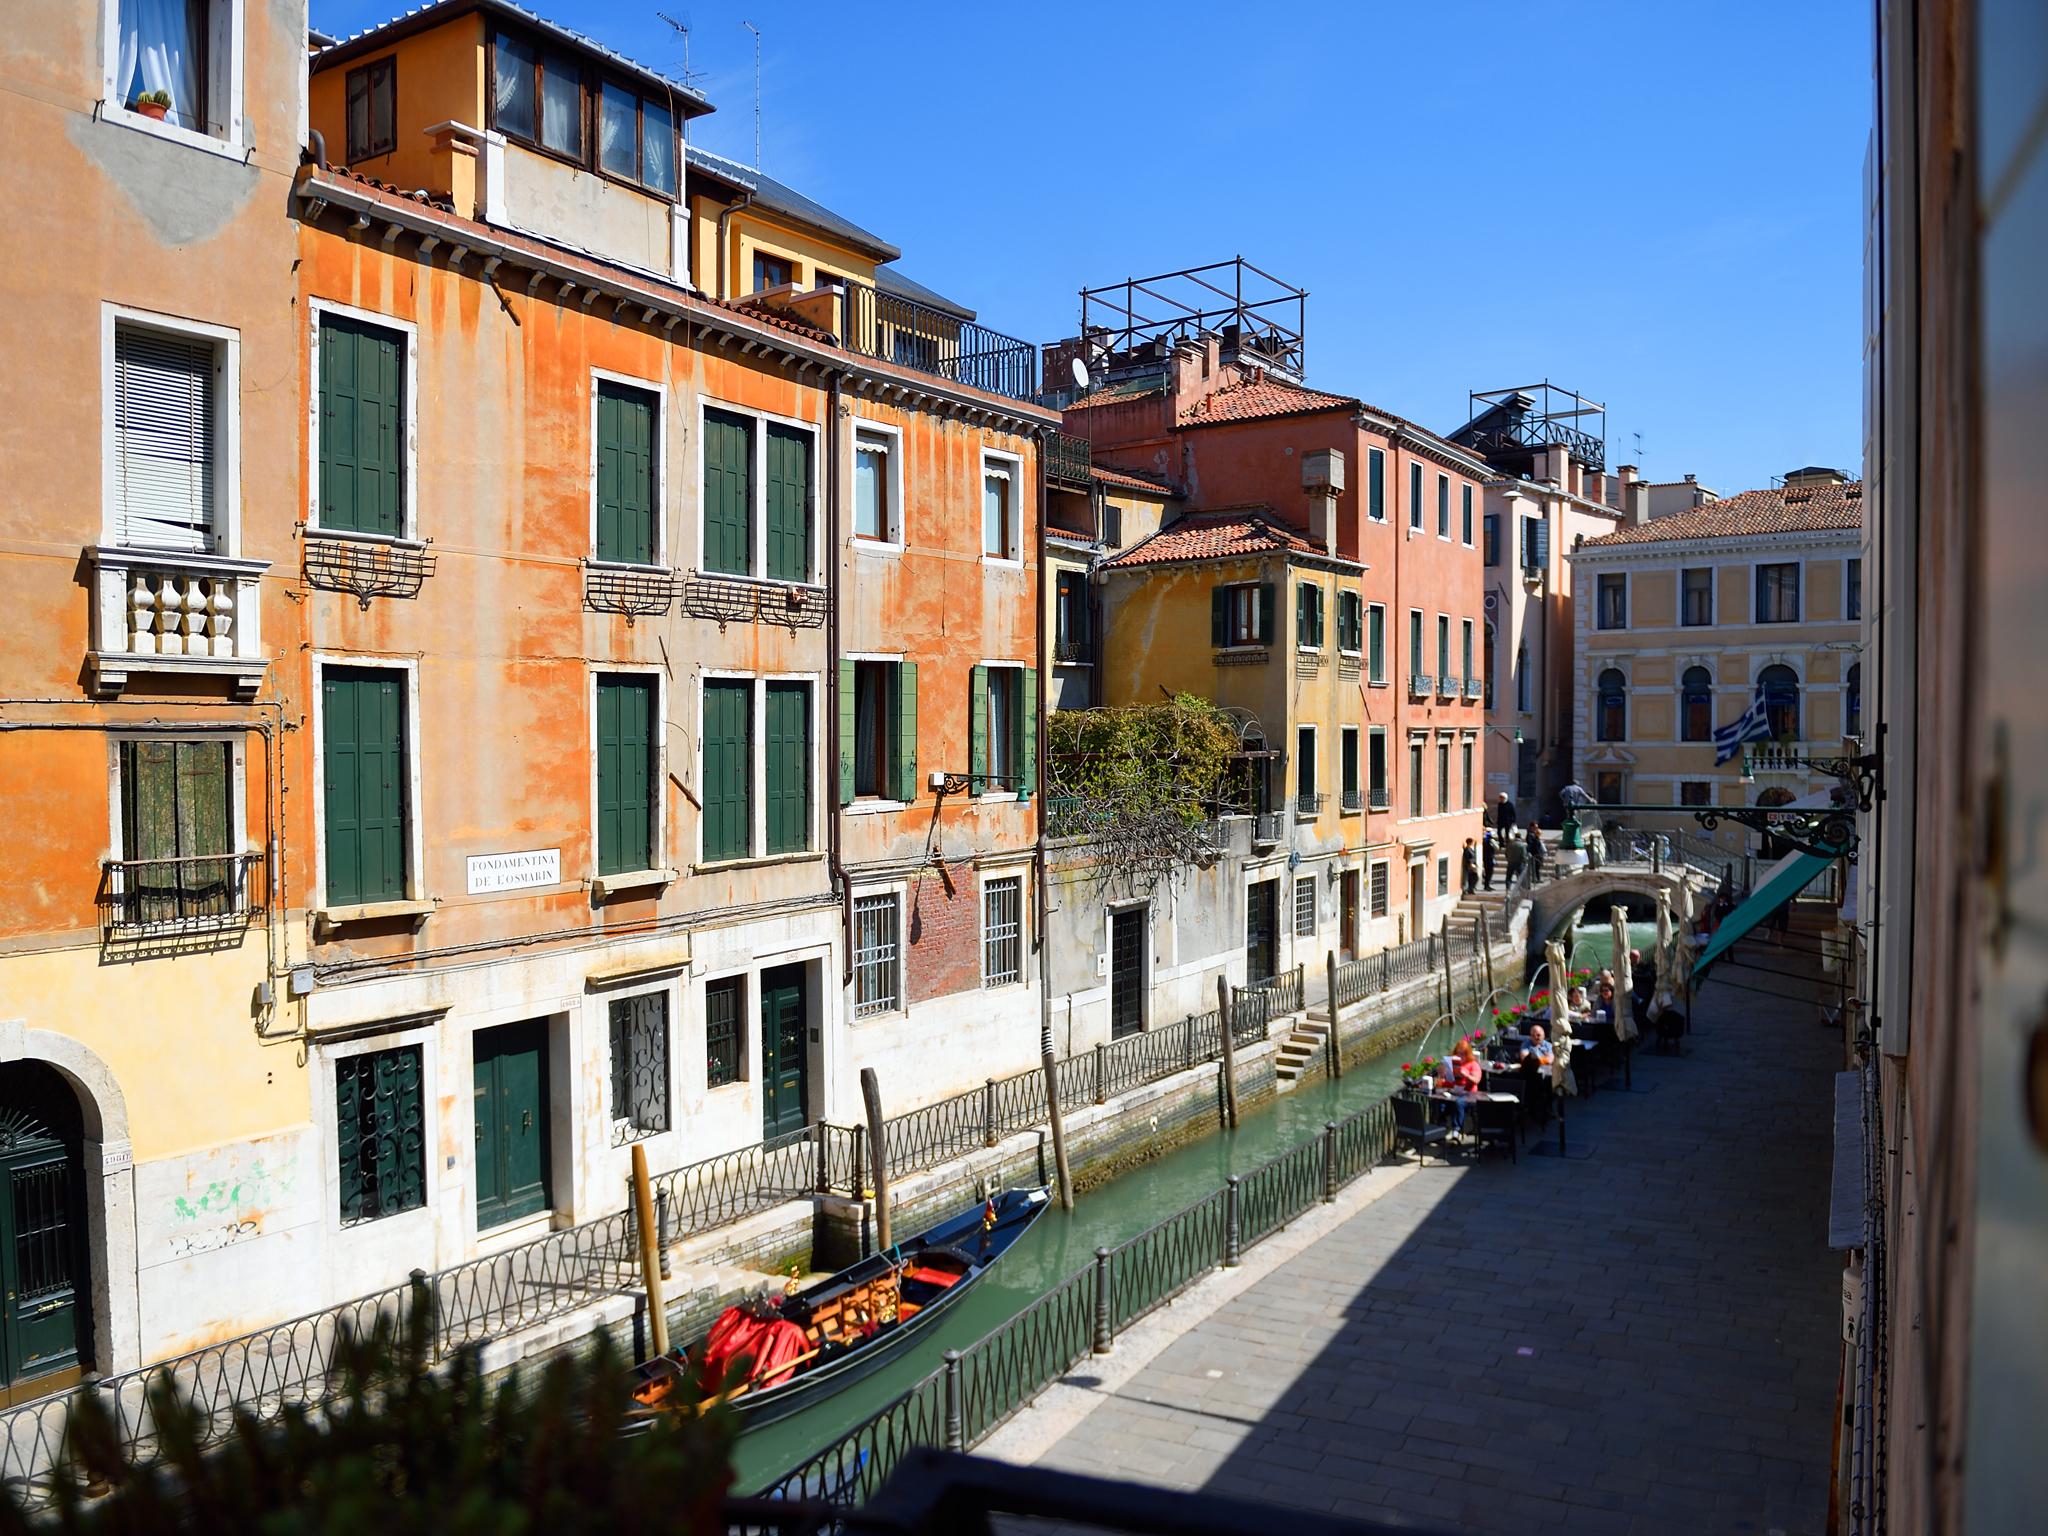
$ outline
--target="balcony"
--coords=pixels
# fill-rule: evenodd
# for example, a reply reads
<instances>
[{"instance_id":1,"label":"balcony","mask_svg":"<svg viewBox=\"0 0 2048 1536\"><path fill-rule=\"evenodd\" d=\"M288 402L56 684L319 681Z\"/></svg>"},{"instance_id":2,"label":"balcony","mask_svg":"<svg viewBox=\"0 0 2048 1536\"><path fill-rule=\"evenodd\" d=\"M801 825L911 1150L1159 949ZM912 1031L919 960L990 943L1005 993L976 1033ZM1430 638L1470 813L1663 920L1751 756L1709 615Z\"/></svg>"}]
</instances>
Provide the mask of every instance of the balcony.
<instances>
[{"instance_id":1,"label":"balcony","mask_svg":"<svg viewBox=\"0 0 2048 1536\"><path fill-rule=\"evenodd\" d=\"M245 927L261 905L252 895L253 875L262 855L246 853L214 856L107 861L99 901L104 926L110 938L152 938L219 933Z\"/></svg>"},{"instance_id":2,"label":"balcony","mask_svg":"<svg viewBox=\"0 0 2048 1536\"><path fill-rule=\"evenodd\" d=\"M1427 697L1434 691L1434 678L1428 674L1412 674L1410 682L1410 694L1414 697Z\"/></svg>"},{"instance_id":3,"label":"balcony","mask_svg":"<svg viewBox=\"0 0 2048 1536\"><path fill-rule=\"evenodd\" d=\"M1251 841L1254 845L1270 847L1279 844L1285 836L1285 814L1281 812L1263 812L1254 816Z\"/></svg>"},{"instance_id":4,"label":"balcony","mask_svg":"<svg viewBox=\"0 0 2048 1536\"><path fill-rule=\"evenodd\" d=\"M1464 696L1467 701L1475 701L1481 699L1484 692L1484 679L1476 677L1468 677L1465 681Z\"/></svg>"},{"instance_id":5,"label":"balcony","mask_svg":"<svg viewBox=\"0 0 2048 1536\"><path fill-rule=\"evenodd\" d=\"M92 691L102 696L117 696L140 673L227 678L237 698L251 699L261 687L267 665L260 635L259 583L270 562L205 555L98 546L85 551L92 574L93 605L88 666Z\"/></svg>"},{"instance_id":6,"label":"balcony","mask_svg":"<svg viewBox=\"0 0 2048 1536\"><path fill-rule=\"evenodd\" d=\"M1053 658L1056 664L1066 666L1087 666L1093 663L1093 650L1091 642L1085 638L1060 637L1053 643Z\"/></svg>"},{"instance_id":7,"label":"balcony","mask_svg":"<svg viewBox=\"0 0 2048 1536\"><path fill-rule=\"evenodd\" d=\"M1438 685L1440 696L1447 699L1455 699L1459 694L1462 680L1457 676L1452 674L1445 674L1438 679Z\"/></svg>"},{"instance_id":8,"label":"balcony","mask_svg":"<svg viewBox=\"0 0 2048 1536\"><path fill-rule=\"evenodd\" d=\"M1323 810L1328 796L1318 792L1303 792L1295 795L1295 814L1301 818L1313 818L1319 816Z\"/></svg>"},{"instance_id":9,"label":"balcony","mask_svg":"<svg viewBox=\"0 0 2048 1536\"><path fill-rule=\"evenodd\" d=\"M1356 789L1346 789L1341 793L1341 812L1355 815L1364 809L1364 793Z\"/></svg>"},{"instance_id":10,"label":"balcony","mask_svg":"<svg viewBox=\"0 0 2048 1536\"><path fill-rule=\"evenodd\" d=\"M1045 475L1049 484L1071 490L1088 491L1092 486L1091 446L1088 439L1064 432L1055 432L1047 442L1045 454Z\"/></svg>"},{"instance_id":11,"label":"balcony","mask_svg":"<svg viewBox=\"0 0 2048 1536\"><path fill-rule=\"evenodd\" d=\"M1390 808L1390 790L1382 786L1372 788L1368 793L1368 808L1375 812L1387 812Z\"/></svg>"},{"instance_id":12,"label":"balcony","mask_svg":"<svg viewBox=\"0 0 2048 1536\"><path fill-rule=\"evenodd\" d=\"M925 305L851 279L844 283L841 341L849 350L984 391L1030 402L1037 398L1038 352L1033 345L962 319L960 314Z\"/></svg>"}]
</instances>

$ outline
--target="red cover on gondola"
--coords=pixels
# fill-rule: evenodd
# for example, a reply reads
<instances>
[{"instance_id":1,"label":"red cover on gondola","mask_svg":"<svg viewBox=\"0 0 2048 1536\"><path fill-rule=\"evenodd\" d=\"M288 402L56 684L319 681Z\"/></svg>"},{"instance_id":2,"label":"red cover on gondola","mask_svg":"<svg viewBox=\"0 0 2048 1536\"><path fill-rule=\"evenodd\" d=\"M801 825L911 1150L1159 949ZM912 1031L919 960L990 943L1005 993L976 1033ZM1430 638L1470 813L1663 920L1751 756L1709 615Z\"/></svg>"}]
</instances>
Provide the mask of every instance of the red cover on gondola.
<instances>
[{"instance_id":1,"label":"red cover on gondola","mask_svg":"<svg viewBox=\"0 0 2048 1536\"><path fill-rule=\"evenodd\" d=\"M713 1325L707 1337L701 1364L701 1379L706 1390L715 1392L733 1363L745 1356L753 1358L747 1380L759 1385L811 1348L803 1329L784 1317L753 1312L742 1306L727 1307Z\"/></svg>"}]
</instances>

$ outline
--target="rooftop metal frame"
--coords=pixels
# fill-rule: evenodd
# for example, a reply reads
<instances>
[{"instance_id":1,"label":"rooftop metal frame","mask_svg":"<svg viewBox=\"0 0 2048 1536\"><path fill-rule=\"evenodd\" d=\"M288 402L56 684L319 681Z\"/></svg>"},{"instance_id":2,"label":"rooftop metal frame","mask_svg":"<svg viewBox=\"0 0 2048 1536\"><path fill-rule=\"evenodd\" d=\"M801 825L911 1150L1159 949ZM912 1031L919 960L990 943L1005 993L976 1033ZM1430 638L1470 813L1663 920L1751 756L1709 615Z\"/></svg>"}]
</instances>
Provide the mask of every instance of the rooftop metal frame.
<instances>
[{"instance_id":1,"label":"rooftop metal frame","mask_svg":"<svg viewBox=\"0 0 2048 1536\"><path fill-rule=\"evenodd\" d=\"M1266 357L1272 367L1299 380L1305 371L1306 290L1287 283L1238 256L1228 260L1080 290L1082 339L1093 349L1099 347L1111 354L1128 352L1153 339L1171 342L1237 329L1239 347L1250 347Z\"/></svg>"},{"instance_id":2,"label":"rooftop metal frame","mask_svg":"<svg viewBox=\"0 0 2048 1536\"><path fill-rule=\"evenodd\" d=\"M1606 405L1552 383L1547 377L1539 383L1468 393L1468 422L1475 422L1487 409L1512 407L1519 398L1532 402L1519 419L1495 429L1473 433L1471 446L1481 454L1564 445L1586 466L1597 471L1605 468Z\"/></svg>"}]
</instances>

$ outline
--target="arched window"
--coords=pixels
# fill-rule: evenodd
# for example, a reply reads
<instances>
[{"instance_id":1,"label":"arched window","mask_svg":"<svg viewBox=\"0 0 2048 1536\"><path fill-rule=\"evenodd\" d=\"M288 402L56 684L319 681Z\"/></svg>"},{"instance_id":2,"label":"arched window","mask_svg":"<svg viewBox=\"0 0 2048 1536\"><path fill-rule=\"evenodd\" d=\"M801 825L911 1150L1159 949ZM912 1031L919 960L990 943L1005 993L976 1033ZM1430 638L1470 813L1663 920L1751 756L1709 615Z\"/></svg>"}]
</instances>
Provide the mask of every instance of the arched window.
<instances>
[{"instance_id":1,"label":"arched window","mask_svg":"<svg viewBox=\"0 0 2048 1536\"><path fill-rule=\"evenodd\" d=\"M1862 733L1862 699L1860 662L1851 666L1847 675L1844 711L1845 719L1844 734L1853 737L1860 737Z\"/></svg>"},{"instance_id":2,"label":"arched window","mask_svg":"<svg viewBox=\"0 0 2048 1536\"><path fill-rule=\"evenodd\" d=\"M1758 678L1758 689L1762 697L1772 738L1781 741L1798 739L1800 734L1800 695L1798 677L1790 667L1782 664L1774 664L1763 669Z\"/></svg>"},{"instance_id":3,"label":"arched window","mask_svg":"<svg viewBox=\"0 0 2048 1536\"><path fill-rule=\"evenodd\" d=\"M1712 681L1709 671L1703 666L1692 666L1683 673L1681 681L1681 740L1689 742L1702 742L1712 738Z\"/></svg>"},{"instance_id":4,"label":"arched window","mask_svg":"<svg viewBox=\"0 0 2048 1536\"><path fill-rule=\"evenodd\" d=\"M1626 736L1626 680L1622 671L1616 668L1608 668L1600 673L1597 682L1596 736L1598 740L1605 742L1622 741Z\"/></svg>"}]
</instances>

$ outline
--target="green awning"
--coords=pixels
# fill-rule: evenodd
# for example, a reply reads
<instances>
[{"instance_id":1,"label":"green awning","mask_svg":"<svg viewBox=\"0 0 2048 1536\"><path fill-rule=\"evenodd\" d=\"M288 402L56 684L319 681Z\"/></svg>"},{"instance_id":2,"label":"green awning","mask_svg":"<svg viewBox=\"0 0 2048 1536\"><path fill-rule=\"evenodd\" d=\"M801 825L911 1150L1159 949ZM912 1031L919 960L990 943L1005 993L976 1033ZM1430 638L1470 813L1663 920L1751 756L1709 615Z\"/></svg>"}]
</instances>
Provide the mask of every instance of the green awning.
<instances>
[{"instance_id":1,"label":"green awning","mask_svg":"<svg viewBox=\"0 0 2048 1536\"><path fill-rule=\"evenodd\" d=\"M1708 966L1724 955L1733 945L1789 903L1834 862L1830 857L1804 852L1794 852L1767 871L1750 896L1733 910L1715 931L1693 966L1694 979L1702 977Z\"/></svg>"}]
</instances>

